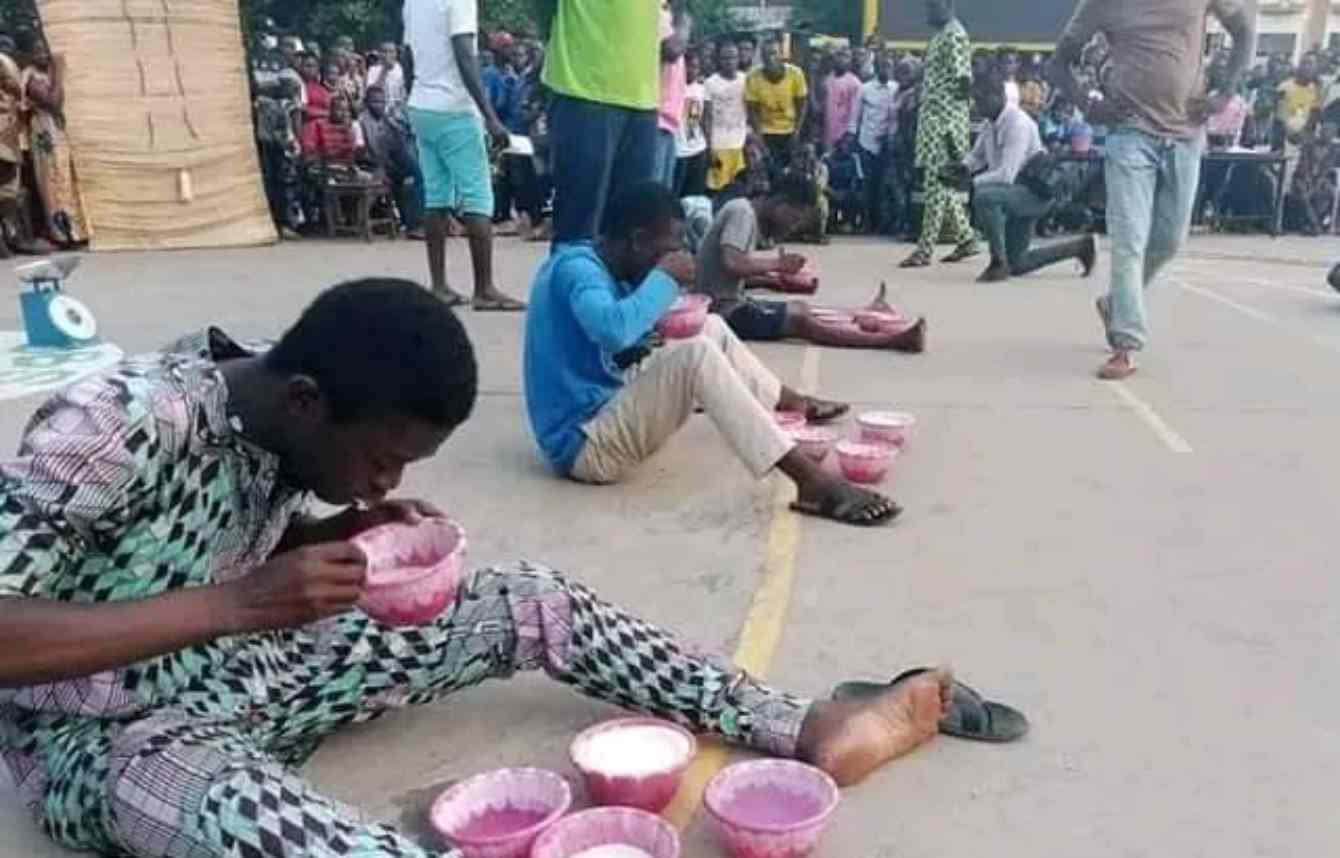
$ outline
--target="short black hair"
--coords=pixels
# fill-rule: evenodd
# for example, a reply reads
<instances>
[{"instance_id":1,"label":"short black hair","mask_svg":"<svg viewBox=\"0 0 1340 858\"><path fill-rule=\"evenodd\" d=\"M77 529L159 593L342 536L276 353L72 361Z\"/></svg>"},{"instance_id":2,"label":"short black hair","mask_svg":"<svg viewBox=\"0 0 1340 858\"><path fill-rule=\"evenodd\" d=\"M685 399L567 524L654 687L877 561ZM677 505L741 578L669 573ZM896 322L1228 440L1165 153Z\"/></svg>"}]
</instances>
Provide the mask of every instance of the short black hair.
<instances>
[{"instance_id":1,"label":"short black hair","mask_svg":"<svg viewBox=\"0 0 1340 858\"><path fill-rule=\"evenodd\" d=\"M461 322L445 303L416 282L393 278L366 278L340 284L321 293L264 359L266 368L275 373L305 375L314 379L328 401L333 421L344 423L399 416L419 420L439 427L454 428L469 419L477 396L478 371L473 347Z\"/></svg>"},{"instance_id":2,"label":"short black hair","mask_svg":"<svg viewBox=\"0 0 1340 858\"><path fill-rule=\"evenodd\" d=\"M660 182L646 181L631 186L610 201L604 214L604 236L609 239L618 240L629 238L637 229L652 230L670 221L686 219L682 202Z\"/></svg>"},{"instance_id":3,"label":"short black hair","mask_svg":"<svg viewBox=\"0 0 1340 858\"><path fill-rule=\"evenodd\" d=\"M818 202L818 191L812 177L798 172L788 170L778 177L772 184L767 196L791 205L806 207L815 207Z\"/></svg>"}]
</instances>

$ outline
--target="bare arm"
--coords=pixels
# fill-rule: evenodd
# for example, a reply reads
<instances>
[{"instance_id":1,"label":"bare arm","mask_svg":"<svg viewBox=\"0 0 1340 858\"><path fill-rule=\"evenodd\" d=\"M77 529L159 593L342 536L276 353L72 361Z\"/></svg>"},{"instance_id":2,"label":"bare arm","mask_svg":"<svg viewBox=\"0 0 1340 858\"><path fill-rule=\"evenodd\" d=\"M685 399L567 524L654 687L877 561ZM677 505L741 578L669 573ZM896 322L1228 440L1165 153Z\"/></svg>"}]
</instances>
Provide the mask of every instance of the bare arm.
<instances>
[{"instance_id":1,"label":"bare arm","mask_svg":"<svg viewBox=\"0 0 1340 858\"><path fill-rule=\"evenodd\" d=\"M1048 79L1076 104L1084 105L1088 94L1079 92L1080 85L1074 74L1074 67L1080 62L1084 48L1099 29L1099 6L1107 0L1082 0L1060 37L1047 72Z\"/></svg>"},{"instance_id":2,"label":"bare arm","mask_svg":"<svg viewBox=\"0 0 1340 858\"><path fill-rule=\"evenodd\" d=\"M1256 24L1241 0L1216 0L1212 5L1212 10L1232 38L1233 48L1228 67L1228 78L1224 88L1228 93L1236 92L1250 66L1256 42Z\"/></svg>"},{"instance_id":3,"label":"bare arm","mask_svg":"<svg viewBox=\"0 0 1340 858\"><path fill-rule=\"evenodd\" d=\"M723 246L722 258L723 266L731 276L739 278L747 278L771 274L781 270L781 256L770 257L754 256L731 246Z\"/></svg>"},{"instance_id":4,"label":"bare arm","mask_svg":"<svg viewBox=\"0 0 1340 858\"><path fill-rule=\"evenodd\" d=\"M451 46L462 80L470 96L483 116L487 130L499 145L506 145L507 133L484 90L477 59L475 33L463 33L451 36Z\"/></svg>"}]
</instances>

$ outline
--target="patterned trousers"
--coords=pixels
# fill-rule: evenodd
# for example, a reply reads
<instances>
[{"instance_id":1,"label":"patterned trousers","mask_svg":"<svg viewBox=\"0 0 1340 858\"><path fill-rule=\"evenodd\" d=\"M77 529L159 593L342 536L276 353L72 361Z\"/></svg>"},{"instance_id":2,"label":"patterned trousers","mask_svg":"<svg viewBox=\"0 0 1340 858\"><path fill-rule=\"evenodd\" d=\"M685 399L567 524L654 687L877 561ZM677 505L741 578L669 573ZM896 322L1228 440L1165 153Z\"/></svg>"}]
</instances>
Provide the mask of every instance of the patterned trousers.
<instances>
[{"instance_id":1,"label":"patterned trousers","mask_svg":"<svg viewBox=\"0 0 1340 858\"><path fill-rule=\"evenodd\" d=\"M320 794L291 768L306 759L323 736L344 725L368 720L390 709L428 702L485 680L536 668L588 695L775 755L792 755L809 702L767 688L736 669L689 650L671 635L597 599L590 591L543 568L525 564L479 571L464 585L453 608L436 623L421 628L387 629L356 613L341 617L326 635L293 636L298 645L276 663L273 651L222 672L239 689L258 674L264 674L263 700L248 712L220 702L219 693L188 688L172 706L123 727L106 743L84 743L82 759L55 761L43 809L45 828L60 840L61 812L91 815L102 833L92 845L105 853L158 858L333 858L337 856L402 856L424 858L432 854L387 825L364 819L359 812ZM79 786L101 797L93 807L52 800L53 794L72 797Z\"/></svg>"},{"instance_id":2,"label":"patterned trousers","mask_svg":"<svg viewBox=\"0 0 1340 858\"><path fill-rule=\"evenodd\" d=\"M931 169L926 169L923 222L917 249L928 256L933 253L935 245L939 243L946 218L950 229L950 237L956 246L974 244L976 240L964 206L960 199L960 194L942 183Z\"/></svg>"}]
</instances>

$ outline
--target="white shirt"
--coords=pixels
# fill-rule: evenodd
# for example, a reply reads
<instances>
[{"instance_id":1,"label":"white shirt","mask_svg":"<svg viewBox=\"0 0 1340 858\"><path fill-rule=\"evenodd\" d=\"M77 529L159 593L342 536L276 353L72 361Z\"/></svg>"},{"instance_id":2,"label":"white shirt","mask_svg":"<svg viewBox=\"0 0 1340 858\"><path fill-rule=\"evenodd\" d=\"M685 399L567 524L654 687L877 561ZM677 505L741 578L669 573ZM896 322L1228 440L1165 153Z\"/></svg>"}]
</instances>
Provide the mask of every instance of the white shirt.
<instances>
[{"instance_id":1,"label":"white shirt","mask_svg":"<svg viewBox=\"0 0 1340 858\"><path fill-rule=\"evenodd\" d=\"M853 113L848 133L856 135L860 146L869 153L879 155L892 128L895 114L895 104L899 88L896 82L881 83L877 78L862 84L857 108Z\"/></svg>"},{"instance_id":2,"label":"white shirt","mask_svg":"<svg viewBox=\"0 0 1340 858\"><path fill-rule=\"evenodd\" d=\"M686 86L681 121L676 134L677 156L681 158L693 157L705 151L707 146L703 123L706 94L704 85L698 81Z\"/></svg>"},{"instance_id":3,"label":"white shirt","mask_svg":"<svg viewBox=\"0 0 1340 858\"><path fill-rule=\"evenodd\" d=\"M478 112L478 108L463 83L451 41L453 36L477 34L477 0L404 0L405 38L414 55L415 81L409 104L411 108L440 112Z\"/></svg>"},{"instance_id":4,"label":"white shirt","mask_svg":"<svg viewBox=\"0 0 1340 858\"><path fill-rule=\"evenodd\" d=\"M1004 92L1007 104L1018 107L1020 101L1020 88L1017 82L1013 80L1006 80L1004 83Z\"/></svg>"},{"instance_id":5,"label":"white shirt","mask_svg":"<svg viewBox=\"0 0 1340 858\"><path fill-rule=\"evenodd\" d=\"M972 151L965 161L970 169L976 170L986 168L984 172L974 178L974 184L981 185L997 183L1013 184L1023 166L1032 156L1044 151L1037 124L1027 113L1015 106L1007 105L991 127L981 133Z\"/></svg>"},{"instance_id":6,"label":"white shirt","mask_svg":"<svg viewBox=\"0 0 1340 858\"><path fill-rule=\"evenodd\" d=\"M404 72L401 64L397 63L383 74L382 66L375 67L368 72L366 82L367 88L379 83L385 92L388 107L404 103L406 98Z\"/></svg>"},{"instance_id":7,"label":"white shirt","mask_svg":"<svg viewBox=\"0 0 1340 858\"><path fill-rule=\"evenodd\" d=\"M711 106L711 121L710 139L713 150L743 149L747 134L747 113L745 103L745 75L737 72L736 76L729 80L715 73L704 85L707 101Z\"/></svg>"}]
</instances>

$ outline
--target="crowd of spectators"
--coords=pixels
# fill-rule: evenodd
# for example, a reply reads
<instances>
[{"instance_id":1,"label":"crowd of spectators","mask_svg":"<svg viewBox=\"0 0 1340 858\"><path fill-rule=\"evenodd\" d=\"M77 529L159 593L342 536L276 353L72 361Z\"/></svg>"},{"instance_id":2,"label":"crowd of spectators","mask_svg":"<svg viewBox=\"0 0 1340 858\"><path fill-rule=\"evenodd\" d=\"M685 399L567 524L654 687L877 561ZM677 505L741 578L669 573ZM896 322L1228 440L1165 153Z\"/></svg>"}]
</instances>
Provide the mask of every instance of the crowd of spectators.
<instances>
[{"instance_id":1,"label":"crowd of spectators","mask_svg":"<svg viewBox=\"0 0 1340 858\"><path fill-rule=\"evenodd\" d=\"M706 216L738 196L758 196L783 173L801 173L818 188L819 216L801 235L822 244L835 232L915 238L921 225L921 196L915 142L923 92L923 52L891 49L874 37L856 47L836 42L796 52L777 34L692 41L678 32L663 42L656 175ZM324 230L324 189L333 183L382 183L404 234L421 236L422 180L405 104L412 77L409 60L393 41L361 50L345 37L328 48L290 36L270 39L252 58L257 130L267 192L276 224L286 238ZM1332 229L1340 165L1340 51L1305 53L1295 66L1277 55L1260 62L1243 88L1208 124L1211 148L1283 153L1287 158L1287 226L1314 235ZM495 232L549 241L553 178L547 93L540 79L545 56L542 42L500 32L481 37L480 74L495 112L513 137L514 145L497 153L494 164ZM1044 73L1049 56L1005 46L972 53L973 79L999 81L1007 100L1036 120L1044 146L1055 152L1101 152L1108 129L1087 118L1049 84ZM1250 166L1209 165L1206 170L1196 218L1201 222L1256 215L1273 195L1268 171ZM1100 183L1076 176L1073 205L1060 206L1038 225L1041 233L1089 228L1101 217ZM1101 37L1085 51L1081 73L1085 85L1102 92L1106 53ZM1210 79L1222 72L1227 53L1211 51L1204 60ZM975 134L987 123L974 114ZM788 58L805 55L803 69Z\"/></svg>"}]
</instances>

